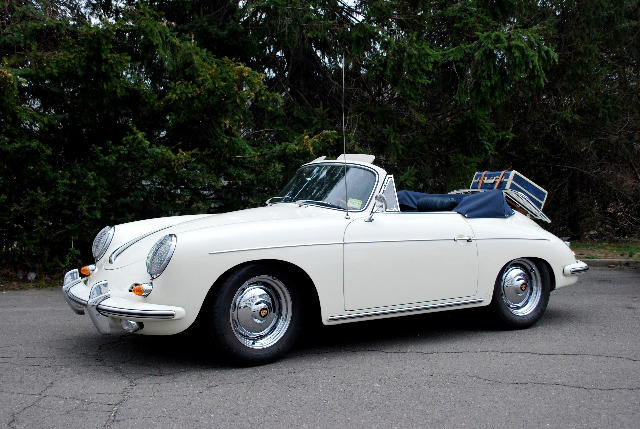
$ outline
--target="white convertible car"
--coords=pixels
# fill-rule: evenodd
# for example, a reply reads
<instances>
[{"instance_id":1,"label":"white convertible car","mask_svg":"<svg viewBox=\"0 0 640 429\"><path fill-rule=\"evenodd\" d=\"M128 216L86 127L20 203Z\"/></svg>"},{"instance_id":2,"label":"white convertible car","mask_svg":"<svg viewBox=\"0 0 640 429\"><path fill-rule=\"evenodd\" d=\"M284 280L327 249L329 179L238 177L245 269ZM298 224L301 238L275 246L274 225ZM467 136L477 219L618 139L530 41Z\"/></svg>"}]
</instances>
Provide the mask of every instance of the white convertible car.
<instances>
[{"instance_id":1,"label":"white convertible car","mask_svg":"<svg viewBox=\"0 0 640 429\"><path fill-rule=\"evenodd\" d=\"M336 160L321 158L302 166L280 194L263 207L227 213L160 218L104 227L93 241L94 264L65 273L63 291L67 302L78 315L86 312L100 333L125 332L153 335L179 334L199 319L209 344L221 355L250 365L275 359L291 347L299 331L304 314L319 314L325 325L446 310L487 306L496 319L508 327L521 328L534 324L544 313L551 291L576 282L575 274L589 268L575 258L567 243L541 228L528 216L508 207L502 191L425 196L413 208L399 203L393 177L373 163L373 155L343 155ZM453 205L448 201L458 194Z\"/></svg>"}]
</instances>

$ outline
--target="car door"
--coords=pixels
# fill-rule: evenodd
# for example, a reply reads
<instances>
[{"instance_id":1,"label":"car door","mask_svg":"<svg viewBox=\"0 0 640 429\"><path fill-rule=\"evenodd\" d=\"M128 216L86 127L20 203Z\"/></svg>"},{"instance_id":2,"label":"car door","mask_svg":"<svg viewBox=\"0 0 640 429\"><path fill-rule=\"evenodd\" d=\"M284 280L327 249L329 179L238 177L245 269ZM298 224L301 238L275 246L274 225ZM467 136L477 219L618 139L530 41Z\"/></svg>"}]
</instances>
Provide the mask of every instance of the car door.
<instances>
[{"instance_id":1,"label":"car door","mask_svg":"<svg viewBox=\"0 0 640 429\"><path fill-rule=\"evenodd\" d=\"M347 310L367 309L386 306L398 306L430 301L445 300L473 296L477 289L478 257L472 230L463 216L455 212L427 212L377 212L370 223L364 218L356 219L346 227L344 239L344 284L345 306Z\"/></svg>"}]
</instances>

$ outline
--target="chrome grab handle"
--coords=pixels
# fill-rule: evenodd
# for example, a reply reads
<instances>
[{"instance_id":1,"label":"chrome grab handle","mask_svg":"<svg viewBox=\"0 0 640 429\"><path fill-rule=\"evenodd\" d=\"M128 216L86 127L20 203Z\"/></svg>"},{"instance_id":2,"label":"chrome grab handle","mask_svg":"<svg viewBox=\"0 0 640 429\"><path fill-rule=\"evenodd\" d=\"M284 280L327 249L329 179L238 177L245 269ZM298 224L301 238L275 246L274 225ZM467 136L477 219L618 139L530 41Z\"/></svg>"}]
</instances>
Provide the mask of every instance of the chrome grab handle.
<instances>
[{"instance_id":1,"label":"chrome grab handle","mask_svg":"<svg viewBox=\"0 0 640 429\"><path fill-rule=\"evenodd\" d=\"M460 241L473 242L473 238L468 236L456 236L458 237L454 237L453 239L455 242Z\"/></svg>"}]
</instances>

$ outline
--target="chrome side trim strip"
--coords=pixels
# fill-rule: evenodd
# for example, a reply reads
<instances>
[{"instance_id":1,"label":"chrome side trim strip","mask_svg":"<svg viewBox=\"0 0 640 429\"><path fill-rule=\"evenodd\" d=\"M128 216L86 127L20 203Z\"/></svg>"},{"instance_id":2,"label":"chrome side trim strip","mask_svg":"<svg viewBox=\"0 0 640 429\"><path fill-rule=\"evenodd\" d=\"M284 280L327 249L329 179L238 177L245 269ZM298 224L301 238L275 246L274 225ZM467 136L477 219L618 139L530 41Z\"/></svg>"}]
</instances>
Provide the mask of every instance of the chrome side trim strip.
<instances>
[{"instance_id":1,"label":"chrome side trim strip","mask_svg":"<svg viewBox=\"0 0 640 429\"><path fill-rule=\"evenodd\" d=\"M456 241L455 236L450 238L426 239L408 239L386 240L369 240L353 241L345 242L344 245L351 244L367 244L388 243L392 243L415 242L433 242L452 241ZM384 213L383 211L379 213Z\"/></svg>"},{"instance_id":2,"label":"chrome side trim strip","mask_svg":"<svg viewBox=\"0 0 640 429\"><path fill-rule=\"evenodd\" d=\"M387 240L373 240L353 241L343 243L345 244L363 244L386 243L391 243L414 242L429 242L454 241L459 241L462 239L459 237L453 237L451 238L427 239L409 239ZM550 241L545 238L484 238L468 237L464 237L464 241L491 240L513 240L536 241Z\"/></svg>"},{"instance_id":3,"label":"chrome side trim strip","mask_svg":"<svg viewBox=\"0 0 640 429\"><path fill-rule=\"evenodd\" d=\"M319 243L307 244L284 245L272 246L268 246L249 248L242 248L226 250L214 251L209 252L209 254L218 254L235 252L246 251L266 250L288 248L299 247L322 246L334 245L351 244L363 244L382 243L405 242L420 242L443 241L450 241L454 238L444 238L442 239L420 239L398 240L389 240L367 241L340 242Z\"/></svg>"},{"instance_id":4,"label":"chrome side trim strip","mask_svg":"<svg viewBox=\"0 0 640 429\"><path fill-rule=\"evenodd\" d=\"M429 242L456 241L456 238L452 237L453 238L428 239L411 239L389 240L358 241L344 242L315 243L311 244L300 244L284 245L268 246L248 248L241 248L208 252L209 255L246 251L266 250L298 247L321 246L348 244L363 244L386 243L413 242ZM472 241L481 240L515 240L538 241L550 241L545 238L480 238L472 237Z\"/></svg>"},{"instance_id":5,"label":"chrome side trim strip","mask_svg":"<svg viewBox=\"0 0 640 429\"><path fill-rule=\"evenodd\" d=\"M285 245L267 246L251 248L242 248L226 250L214 251L209 252L209 254L216 254L246 251L264 250L277 249L297 247L322 246L335 245L340 245L344 243L340 242L330 242L328 243L301 244L289 245Z\"/></svg>"},{"instance_id":6,"label":"chrome side trim strip","mask_svg":"<svg viewBox=\"0 0 640 429\"><path fill-rule=\"evenodd\" d=\"M475 238L476 241L481 240L485 241L494 240L513 240L532 241L550 241L549 239L545 238L532 238L510 237L488 237L486 238Z\"/></svg>"},{"instance_id":7,"label":"chrome side trim strip","mask_svg":"<svg viewBox=\"0 0 640 429\"><path fill-rule=\"evenodd\" d=\"M171 319L175 318L176 312L173 310L149 310L131 309L115 307L101 304L98 304L97 309L99 313L105 316L128 317L152 319Z\"/></svg>"},{"instance_id":8,"label":"chrome side trim strip","mask_svg":"<svg viewBox=\"0 0 640 429\"><path fill-rule=\"evenodd\" d=\"M357 313L353 313L334 316L330 316L328 320L331 321L337 321L380 316L395 314L408 313L426 310L444 308L457 307L475 304L483 302L485 300L478 298L473 298L469 299L464 299L440 303L417 305L407 307L388 309L375 310Z\"/></svg>"}]
</instances>

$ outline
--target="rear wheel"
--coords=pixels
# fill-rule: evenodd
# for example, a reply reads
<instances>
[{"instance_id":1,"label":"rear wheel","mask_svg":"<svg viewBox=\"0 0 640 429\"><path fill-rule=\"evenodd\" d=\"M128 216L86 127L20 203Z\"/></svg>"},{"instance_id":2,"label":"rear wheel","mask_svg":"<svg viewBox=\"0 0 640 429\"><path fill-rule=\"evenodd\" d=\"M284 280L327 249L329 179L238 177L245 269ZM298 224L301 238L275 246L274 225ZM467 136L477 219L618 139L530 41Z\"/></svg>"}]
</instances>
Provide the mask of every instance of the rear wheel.
<instances>
[{"instance_id":1,"label":"rear wheel","mask_svg":"<svg viewBox=\"0 0 640 429\"><path fill-rule=\"evenodd\" d=\"M208 334L215 347L215 352L221 353L223 357L236 363L252 365L269 362L279 357L290 349L294 343L300 327L299 293L292 279L284 271L262 264L253 264L241 268L228 276L214 293L211 307L208 317Z\"/></svg>"},{"instance_id":2,"label":"rear wheel","mask_svg":"<svg viewBox=\"0 0 640 429\"><path fill-rule=\"evenodd\" d=\"M503 267L496 280L492 300L490 307L499 323L505 327L518 329L529 327L539 320L547 307L550 291L550 275L546 266L542 262L537 263L527 258L520 258L511 261Z\"/></svg>"}]
</instances>

